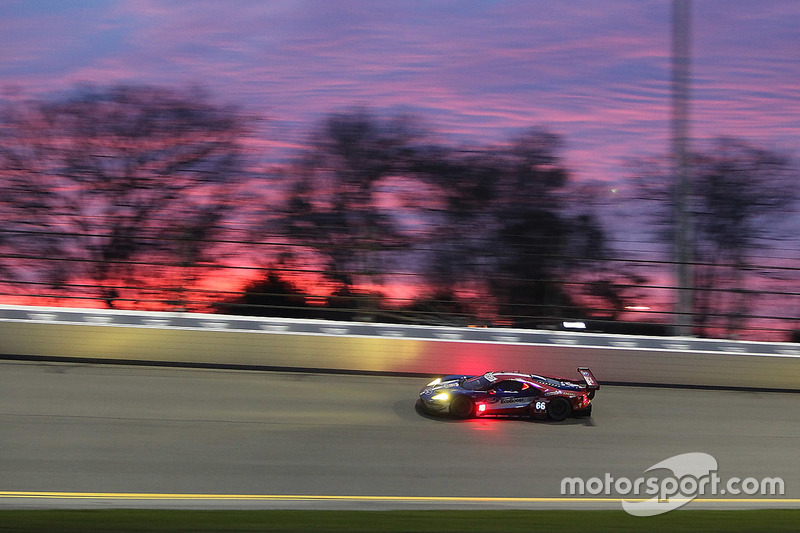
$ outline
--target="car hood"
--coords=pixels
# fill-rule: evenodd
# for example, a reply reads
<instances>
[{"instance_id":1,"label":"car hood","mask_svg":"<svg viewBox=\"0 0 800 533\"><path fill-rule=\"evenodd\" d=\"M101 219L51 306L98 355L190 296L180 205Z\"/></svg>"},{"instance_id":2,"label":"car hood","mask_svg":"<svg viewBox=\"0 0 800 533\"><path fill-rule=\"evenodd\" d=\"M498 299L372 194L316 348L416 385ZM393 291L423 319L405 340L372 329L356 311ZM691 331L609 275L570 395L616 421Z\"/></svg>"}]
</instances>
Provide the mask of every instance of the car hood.
<instances>
[{"instance_id":1,"label":"car hood","mask_svg":"<svg viewBox=\"0 0 800 533\"><path fill-rule=\"evenodd\" d=\"M460 383L464 376L459 376L453 377L449 376L441 379L443 380L439 383L434 385L423 387L420 394L434 394L455 389L460 387Z\"/></svg>"}]
</instances>

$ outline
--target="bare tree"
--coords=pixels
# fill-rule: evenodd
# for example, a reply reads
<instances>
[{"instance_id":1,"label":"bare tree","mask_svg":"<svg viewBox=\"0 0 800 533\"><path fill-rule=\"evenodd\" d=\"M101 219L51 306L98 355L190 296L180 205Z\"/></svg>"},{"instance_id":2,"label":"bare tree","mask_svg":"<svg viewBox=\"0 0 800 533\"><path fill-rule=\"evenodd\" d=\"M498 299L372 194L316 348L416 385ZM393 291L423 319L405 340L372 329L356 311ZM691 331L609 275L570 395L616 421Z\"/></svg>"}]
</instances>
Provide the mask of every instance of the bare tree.
<instances>
[{"instance_id":1,"label":"bare tree","mask_svg":"<svg viewBox=\"0 0 800 533\"><path fill-rule=\"evenodd\" d=\"M109 307L150 300L150 303L184 299L183 291L194 283L202 269L212 266L221 252L209 242L224 232L224 221L236 212L236 185L243 178L241 142L246 131L246 120L236 109L213 105L203 93L142 86L123 86L99 89L89 88L60 99L18 102L8 106L3 115L0 133L0 207L2 214L3 265L13 276L15 293L31 295L55 291L62 297L100 298Z\"/></svg>"},{"instance_id":2,"label":"bare tree","mask_svg":"<svg viewBox=\"0 0 800 533\"><path fill-rule=\"evenodd\" d=\"M491 301L497 313L524 327L540 325L551 320L585 312L572 296L581 291L567 287L590 262L600 260L605 252L605 233L597 217L592 214L583 197L573 196L579 191L571 186L569 173L561 159L561 137L545 130L531 129L505 145L480 147L469 151L455 151L446 157L447 166L442 172L431 171L446 200L434 267L433 278L441 290L453 291L463 286Z\"/></svg>"},{"instance_id":3,"label":"bare tree","mask_svg":"<svg viewBox=\"0 0 800 533\"><path fill-rule=\"evenodd\" d=\"M434 144L409 118L383 120L361 110L329 116L290 171L292 185L287 205L284 234L292 244L292 254L297 265L316 261L323 281L333 286L340 302L348 298L355 308L369 303L373 315L380 296L367 294L367 289L380 293L388 280L402 272L406 284L416 283L419 302L445 301L461 315L487 319L499 313L511 317L519 325L535 325L537 317L568 314L574 303L562 283L581 266L585 253L597 254L603 247L604 234L597 220L586 212L569 213L568 174L560 160L560 137L545 131L530 130L508 144L467 150ZM440 312L427 314L439 320Z\"/></svg>"},{"instance_id":4,"label":"bare tree","mask_svg":"<svg viewBox=\"0 0 800 533\"><path fill-rule=\"evenodd\" d=\"M794 209L797 196L797 173L786 156L731 138L718 139L712 152L698 157L696 163L696 254L699 263L696 273L696 308L700 326L710 330L718 330L727 336L735 335L744 325L758 299L758 292L752 282L758 277L756 261L761 250L768 246L769 238L779 234L780 222Z\"/></svg>"},{"instance_id":5,"label":"bare tree","mask_svg":"<svg viewBox=\"0 0 800 533\"><path fill-rule=\"evenodd\" d=\"M736 336L744 326L758 302L761 291L756 289L759 278L759 256L781 232L781 222L795 211L797 197L797 171L787 156L732 138L719 138L708 151L692 156L693 194L691 204L695 238L695 325L698 332L707 335ZM638 180L640 198L660 207L652 211L658 229L654 236L664 242L671 242L674 226L669 216L671 201L669 173L662 161L656 160L641 164Z\"/></svg>"},{"instance_id":6,"label":"bare tree","mask_svg":"<svg viewBox=\"0 0 800 533\"><path fill-rule=\"evenodd\" d=\"M417 134L406 119L381 120L362 109L351 112L331 115L327 118L289 170L291 184L283 226L284 235L296 246L290 251L296 264L306 266L316 263L322 281L341 296L354 296L355 306L359 298L368 307L373 306L364 288L380 286L389 274L397 270L396 260L400 251L408 247L409 239L389 212L380 206L380 190L386 180L406 173Z\"/></svg>"}]
</instances>

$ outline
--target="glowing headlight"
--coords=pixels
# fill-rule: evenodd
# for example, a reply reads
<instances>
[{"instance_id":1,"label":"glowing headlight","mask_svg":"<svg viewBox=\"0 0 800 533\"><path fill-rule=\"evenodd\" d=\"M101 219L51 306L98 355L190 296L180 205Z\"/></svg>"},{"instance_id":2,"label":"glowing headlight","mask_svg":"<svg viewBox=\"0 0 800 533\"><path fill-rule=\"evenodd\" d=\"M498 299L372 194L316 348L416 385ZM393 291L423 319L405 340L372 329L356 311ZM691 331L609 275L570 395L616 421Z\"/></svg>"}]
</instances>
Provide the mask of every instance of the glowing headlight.
<instances>
[{"instance_id":1,"label":"glowing headlight","mask_svg":"<svg viewBox=\"0 0 800 533\"><path fill-rule=\"evenodd\" d=\"M441 378L437 378L431 382L427 385L428 387L432 386L437 385L440 383L441 383Z\"/></svg>"},{"instance_id":2,"label":"glowing headlight","mask_svg":"<svg viewBox=\"0 0 800 533\"><path fill-rule=\"evenodd\" d=\"M441 394L434 395L431 399L431 400L436 401L445 401L449 399L449 397L447 393L439 393Z\"/></svg>"}]
</instances>

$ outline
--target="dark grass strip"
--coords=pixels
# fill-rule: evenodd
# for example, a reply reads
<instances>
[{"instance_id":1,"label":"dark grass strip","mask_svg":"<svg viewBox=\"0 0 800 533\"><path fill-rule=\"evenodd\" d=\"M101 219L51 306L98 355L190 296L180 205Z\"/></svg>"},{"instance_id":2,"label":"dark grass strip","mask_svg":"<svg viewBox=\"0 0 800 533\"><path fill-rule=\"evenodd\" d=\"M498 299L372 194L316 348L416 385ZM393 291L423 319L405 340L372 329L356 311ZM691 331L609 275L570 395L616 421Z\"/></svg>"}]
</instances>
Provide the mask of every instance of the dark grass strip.
<instances>
[{"instance_id":1,"label":"dark grass strip","mask_svg":"<svg viewBox=\"0 0 800 533\"><path fill-rule=\"evenodd\" d=\"M253 532L422 532L441 533L471 531L507 533L513 531L664 532L688 531L699 532L794 532L800 530L800 509L775 510L710 511L678 510L654 517L643 518L633 517L621 511L577 511L557 510L527 511L519 510L497 511L318 511L280 510L258 511L122 510L32 510L0 511L0 532L53 532L57 533L86 532Z\"/></svg>"}]
</instances>

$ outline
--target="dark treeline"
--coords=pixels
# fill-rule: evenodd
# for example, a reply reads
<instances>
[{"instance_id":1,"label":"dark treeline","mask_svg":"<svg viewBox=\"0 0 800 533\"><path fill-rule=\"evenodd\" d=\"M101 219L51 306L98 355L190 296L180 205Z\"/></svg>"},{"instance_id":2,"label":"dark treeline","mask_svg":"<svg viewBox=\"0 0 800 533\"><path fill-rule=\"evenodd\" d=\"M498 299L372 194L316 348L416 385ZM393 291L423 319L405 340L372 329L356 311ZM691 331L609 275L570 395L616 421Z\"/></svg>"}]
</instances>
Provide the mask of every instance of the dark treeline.
<instances>
[{"instance_id":1,"label":"dark treeline","mask_svg":"<svg viewBox=\"0 0 800 533\"><path fill-rule=\"evenodd\" d=\"M237 108L216 105L202 92L135 86L81 89L57 99L8 102L4 109L0 133L0 267L4 300L42 303L87 301L118 308L188 310L304 318L391 321L447 325L490 324L523 327L555 327L566 319L582 319L615 331L633 331L619 322L629 306L646 304L653 292L668 290L653 272L670 272L669 257L635 256L619 247L620 237L602 221L608 200L602 188L573 180L562 159L562 140L553 132L533 128L502 144L466 147L444 145L413 117L382 117L362 108L327 116L289 162L263 170L263 157L251 142L253 119ZM755 254L764 241L763 227L774 217L786 217L794 207L794 171L786 158L739 141L722 140L707 154L697 156L694 167L697 250L697 333L734 335L750 325L758 291L744 289L760 273ZM670 242L670 180L662 158L638 164L635 202L646 202L651 219L636 218L655 244ZM796 281L791 265L779 265L784 285ZM669 313L653 313L649 322L670 323ZM774 269L762 269L762 280L774 277ZM667 329L653 326L640 332L663 333Z\"/></svg>"}]
</instances>

